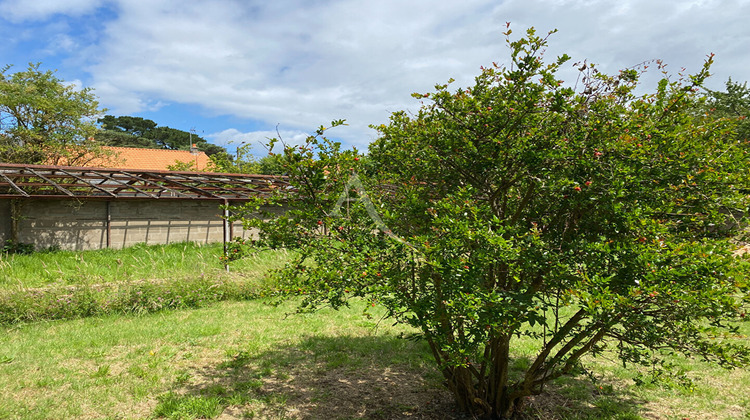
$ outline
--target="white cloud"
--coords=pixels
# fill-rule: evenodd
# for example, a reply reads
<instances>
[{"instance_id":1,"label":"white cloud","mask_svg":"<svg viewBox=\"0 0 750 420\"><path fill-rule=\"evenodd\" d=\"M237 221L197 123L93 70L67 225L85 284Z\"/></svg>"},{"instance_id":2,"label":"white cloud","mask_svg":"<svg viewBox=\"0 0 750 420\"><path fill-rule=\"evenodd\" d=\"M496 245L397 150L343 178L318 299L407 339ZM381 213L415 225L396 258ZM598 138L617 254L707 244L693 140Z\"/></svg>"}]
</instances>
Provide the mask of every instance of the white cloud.
<instances>
[{"instance_id":1,"label":"white cloud","mask_svg":"<svg viewBox=\"0 0 750 420\"><path fill-rule=\"evenodd\" d=\"M457 4L450 2L416 1L408 3L389 1L363 5L358 2L265 2L252 6L237 2L214 2L210 8L194 6L175 9L167 2L122 1L119 20L108 25L100 59L91 69L95 76L97 92L105 102L129 112L146 97L158 97L166 101L199 104L212 112L233 115L306 130L342 117L351 125L341 135L360 145L367 144L375 134L366 125L385 121L389 112L415 105L410 92L428 90L436 83L455 77L470 81L481 64L487 63L496 53L500 30L489 14L476 12L487 9L487 2L471 0Z\"/></svg>"},{"instance_id":2,"label":"white cloud","mask_svg":"<svg viewBox=\"0 0 750 420\"><path fill-rule=\"evenodd\" d=\"M83 84L81 80L76 79L74 80L63 81L62 84L66 86L71 87L76 91L81 91L83 88Z\"/></svg>"},{"instance_id":3,"label":"white cloud","mask_svg":"<svg viewBox=\"0 0 750 420\"><path fill-rule=\"evenodd\" d=\"M591 62L601 64L603 70L612 73L620 69L653 59L663 59L671 72L676 73L684 66L688 72L697 72L708 54L717 53L714 69L715 77L710 83L721 86L731 74L742 80L749 78L746 68L750 68L750 57L737 49L750 44L750 33L746 29L745 19L740 17L750 15L750 0L665 1L639 0L625 0L615 3L603 0L578 0L551 2L539 0L526 2L514 0L505 2L496 11L520 27L533 26L546 30L557 28L559 32L550 39L550 54L566 52L576 60L587 59ZM654 72L652 79L658 75Z\"/></svg>"},{"instance_id":4,"label":"white cloud","mask_svg":"<svg viewBox=\"0 0 750 420\"><path fill-rule=\"evenodd\" d=\"M58 33L52 37L46 49L45 54L57 54L61 52L69 53L80 47L75 39L75 38L63 33Z\"/></svg>"},{"instance_id":5,"label":"white cloud","mask_svg":"<svg viewBox=\"0 0 750 420\"><path fill-rule=\"evenodd\" d=\"M0 2L0 13L10 20L14 21L33 20L41 20L46 19L55 14L80 15L91 12L104 3L104 0L67 0L63 1L57 0L6 0Z\"/></svg>"},{"instance_id":6,"label":"white cloud","mask_svg":"<svg viewBox=\"0 0 750 420\"><path fill-rule=\"evenodd\" d=\"M366 126L386 122L390 112L405 109L415 110L420 104L409 95L413 92L425 92L453 77L458 87L471 84L481 65L507 62L508 52L501 34L509 20L515 37L521 36L527 27L536 26L541 34L557 27L561 31L550 38L549 58L566 52L576 60L590 59L608 73L655 58L664 58L674 73L684 66L691 72L698 70L707 53L717 52L714 87L721 87L726 79L747 80L750 57L745 51L750 40L744 17L750 15L750 0L703 0L676 2L645 0L481 0L428 0L363 2L352 0L301 1L217 0L210 2L175 2L171 0L74 0L63 2L10 0L0 3L0 9L16 17L39 18L55 13L82 14L101 4L114 5L115 17L103 24L104 30L91 38L97 43L80 51L81 66L91 73L97 96L114 114L131 114L173 103L198 105L208 114L233 116L308 133L334 119L345 118L350 126L336 129L336 136L360 148L370 142L376 134ZM75 49L82 40L57 39L59 47ZM217 141L240 133L216 133ZM576 78L570 68L564 74L569 81Z\"/></svg>"}]
</instances>

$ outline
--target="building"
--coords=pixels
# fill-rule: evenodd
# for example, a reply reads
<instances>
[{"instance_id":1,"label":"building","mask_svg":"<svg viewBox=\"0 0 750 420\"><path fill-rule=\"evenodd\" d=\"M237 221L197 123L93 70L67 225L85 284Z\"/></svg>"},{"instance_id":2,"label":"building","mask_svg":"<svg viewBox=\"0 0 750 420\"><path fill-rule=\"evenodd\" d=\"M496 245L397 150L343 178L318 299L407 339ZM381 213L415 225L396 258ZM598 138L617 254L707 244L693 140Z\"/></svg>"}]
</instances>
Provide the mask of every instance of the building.
<instances>
[{"instance_id":1,"label":"building","mask_svg":"<svg viewBox=\"0 0 750 420\"><path fill-rule=\"evenodd\" d=\"M120 169L157 170L166 171L175 166L196 171L204 171L208 169L210 160L206 153L195 149L189 151L179 150L133 148L104 146L103 149L112 154L110 157L102 159L94 159L85 166L92 167L108 167Z\"/></svg>"}]
</instances>

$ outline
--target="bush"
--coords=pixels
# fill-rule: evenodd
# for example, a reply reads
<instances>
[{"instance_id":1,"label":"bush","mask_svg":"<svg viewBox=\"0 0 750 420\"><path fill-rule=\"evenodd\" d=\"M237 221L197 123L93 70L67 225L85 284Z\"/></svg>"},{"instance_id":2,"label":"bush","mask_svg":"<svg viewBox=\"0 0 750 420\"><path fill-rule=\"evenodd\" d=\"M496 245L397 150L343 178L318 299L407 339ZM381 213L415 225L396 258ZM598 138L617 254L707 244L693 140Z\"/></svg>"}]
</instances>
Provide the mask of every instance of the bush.
<instances>
[{"instance_id":1,"label":"bush","mask_svg":"<svg viewBox=\"0 0 750 420\"><path fill-rule=\"evenodd\" d=\"M0 250L0 254L29 254L33 253L35 249L33 244L17 242L11 239L7 239Z\"/></svg>"},{"instance_id":2,"label":"bush","mask_svg":"<svg viewBox=\"0 0 750 420\"><path fill-rule=\"evenodd\" d=\"M385 306L390 317L419 329L460 408L474 415L487 418L517 417L527 396L539 394L547 382L576 370L585 354L597 354L609 348L626 363L659 364L659 350L680 352L731 367L748 365L750 348L722 338L735 333L748 308L747 260L733 258L730 237L737 232L747 209L750 178L750 142L732 135L732 122L700 111L699 88L708 75L712 56L698 74L674 80L665 75L654 92L635 96L640 72L631 68L611 77L582 62L579 90L566 86L555 74L568 59L565 55L546 65L542 58L547 41L530 30L525 38L508 42L511 53L508 67L494 65L483 70L472 87L453 90L439 84L433 93L414 95L424 104L418 113L394 112L388 125L378 125L381 137L369 146L368 171L362 171L362 156L325 138L323 127L302 146L285 146L282 160L294 190L279 191L269 202L285 202L291 210L275 219L247 218L244 223L261 231L256 246L296 249L295 259L276 274L286 294L307 296L300 310L312 310L322 305L341 306L359 295ZM538 338L541 344L524 371L514 376L509 361L515 338L523 336ZM266 202L260 200L244 208L250 213ZM739 215L728 224L727 215Z\"/></svg>"}]
</instances>

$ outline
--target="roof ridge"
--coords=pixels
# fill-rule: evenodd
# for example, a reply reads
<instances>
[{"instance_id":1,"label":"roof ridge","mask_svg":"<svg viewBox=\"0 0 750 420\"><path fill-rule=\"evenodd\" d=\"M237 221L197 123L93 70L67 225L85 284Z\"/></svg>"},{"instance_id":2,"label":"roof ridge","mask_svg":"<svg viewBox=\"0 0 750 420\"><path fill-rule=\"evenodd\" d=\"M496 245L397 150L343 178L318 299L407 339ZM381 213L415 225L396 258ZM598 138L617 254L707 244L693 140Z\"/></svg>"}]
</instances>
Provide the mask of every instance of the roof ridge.
<instances>
[{"instance_id":1,"label":"roof ridge","mask_svg":"<svg viewBox=\"0 0 750 420\"><path fill-rule=\"evenodd\" d=\"M157 149L150 148L134 147L111 146L101 146L108 149L114 149L137 150L161 151L175 152L192 153L194 152L187 150L164 149L163 148ZM196 153L206 153L203 151L199 151Z\"/></svg>"}]
</instances>

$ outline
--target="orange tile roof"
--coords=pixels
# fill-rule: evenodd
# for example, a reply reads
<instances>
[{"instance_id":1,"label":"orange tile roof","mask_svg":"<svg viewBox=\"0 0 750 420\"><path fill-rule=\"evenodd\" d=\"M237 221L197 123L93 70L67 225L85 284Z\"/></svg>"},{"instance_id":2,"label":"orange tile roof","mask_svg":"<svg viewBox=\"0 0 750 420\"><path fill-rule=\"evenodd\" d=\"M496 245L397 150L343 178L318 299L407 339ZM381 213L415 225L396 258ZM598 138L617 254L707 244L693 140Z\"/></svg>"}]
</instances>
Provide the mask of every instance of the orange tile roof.
<instances>
[{"instance_id":1,"label":"orange tile roof","mask_svg":"<svg viewBox=\"0 0 750 420\"><path fill-rule=\"evenodd\" d=\"M210 161L206 153L198 151L196 155L189 151L160 149L129 148L123 147L115 147L105 146L103 149L114 152L114 156L103 161L97 160L88 163L86 166L102 166L120 169L163 170L168 170L168 166L174 165L178 162L185 163L194 163L195 167L189 170L194 170L201 171L206 169Z\"/></svg>"}]
</instances>

